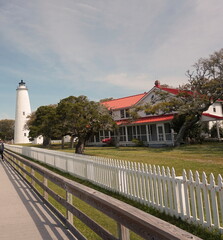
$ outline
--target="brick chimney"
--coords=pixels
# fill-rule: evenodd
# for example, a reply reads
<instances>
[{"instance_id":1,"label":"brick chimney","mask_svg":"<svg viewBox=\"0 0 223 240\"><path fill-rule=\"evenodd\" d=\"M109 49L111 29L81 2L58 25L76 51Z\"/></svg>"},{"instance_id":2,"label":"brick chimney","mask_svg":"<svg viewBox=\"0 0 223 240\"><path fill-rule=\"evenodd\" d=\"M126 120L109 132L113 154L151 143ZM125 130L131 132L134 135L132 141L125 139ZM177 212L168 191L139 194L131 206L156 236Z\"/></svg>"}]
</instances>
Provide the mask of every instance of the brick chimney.
<instances>
[{"instance_id":1,"label":"brick chimney","mask_svg":"<svg viewBox=\"0 0 223 240\"><path fill-rule=\"evenodd\" d=\"M159 88L160 86L160 81L158 80L155 81L155 86Z\"/></svg>"}]
</instances>

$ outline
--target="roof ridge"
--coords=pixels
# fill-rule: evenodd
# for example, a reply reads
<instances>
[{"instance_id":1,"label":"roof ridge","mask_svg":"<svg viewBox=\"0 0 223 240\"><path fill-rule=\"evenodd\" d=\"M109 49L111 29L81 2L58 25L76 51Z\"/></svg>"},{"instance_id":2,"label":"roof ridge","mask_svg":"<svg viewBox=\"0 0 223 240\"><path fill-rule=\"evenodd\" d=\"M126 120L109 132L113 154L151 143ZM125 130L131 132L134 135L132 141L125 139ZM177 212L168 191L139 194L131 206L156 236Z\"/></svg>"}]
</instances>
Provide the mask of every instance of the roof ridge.
<instances>
[{"instance_id":1,"label":"roof ridge","mask_svg":"<svg viewBox=\"0 0 223 240\"><path fill-rule=\"evenodd\" d=\"M145 92L143 93L132 95L125 97L118 98L106 101L102 102L104 103L114 101L118 101L116 100L123 99L133 97L141 95L144 95L148 92Z\"/></svg>"}]
</instances>

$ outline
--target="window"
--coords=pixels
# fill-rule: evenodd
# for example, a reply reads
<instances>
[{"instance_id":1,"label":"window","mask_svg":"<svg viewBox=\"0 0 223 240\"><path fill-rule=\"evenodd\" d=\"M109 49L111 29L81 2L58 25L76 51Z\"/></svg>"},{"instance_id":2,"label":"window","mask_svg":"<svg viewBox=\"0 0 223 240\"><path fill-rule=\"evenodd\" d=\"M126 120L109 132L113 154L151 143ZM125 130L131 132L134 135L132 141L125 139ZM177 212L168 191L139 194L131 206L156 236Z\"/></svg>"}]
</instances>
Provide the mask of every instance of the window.
<instances>
[{"instance_id":1,"label":"window","mask_svg":"<svg viewBox=\"0 0 223 240\"><path fill-rule=\"evenodd\" d=\"M25 112L23 112L24 117L25 116Z\"/></svg>"},{"instance_id":2,"label":"window","mask_svg":"<svg viewBox=\"0 0 223 240\"><path fill-rule=\"evenodd\" d=\"M164 127L165 131L166 140L171 141L172 140L171 129L170 123L164 123Z\"/></svg>"},{"instance_id":3,"label":"window","mask_svg":"<svg viewBox=\"0 0 223 240\"><path fill-rule=\"evenodd\" d=\"M24 133L25 138L26 137L26 133Z\"/></svg>"},{"instance_id":4,"label":"window","mask_svg":"<svg viewBox=\"0 0 223 240\"><path fill-rule=\"evenodd\" d=\"M125 112L123 108L121 111L120 109L120 114L121 118L125 118Z\"/></svg>"},{"instance_id":5,"label":"window","mask_svg":"<svg viewBox=\"0 0 223 240\"><path fill-rule=\"evenodd\" d=\"M133 132L133 127L132 126L128 126L127 129L128 141L132 141L133 137L132 134L133 136L132 130Z\"/></svg>"},{"instance_id":6,"label":"window","mask_svg":"<svg viewBox=\"0 0 223 240\"><path fill-rule=\"evenodd\" d=\"M158 141L164 141L164 134L163 129L163 125L159 125L161 126L157 126L158 136Z\"/></svg>"},{"instance_id":7,"label":"window","mask_svg":"<svg viewBox=\"0 0 223 240\"><path fill-rule=\"evenodd\" d=\"M216 112L216 108L214 106L213 108L213 112Z\"/></svg>"},{"instance_id":8,"label":"window","mask_svg":"<svg viewBox=\"0 0 223 240\"><path fill-rule=\"evenodd\" d=\"M129 118L130 117L129 113L129 109L126 109L125 112L126 118Z\"/></svg>"},{"instance_id":9,"label":"window","mask_svg":"<svg viewBox=\"0 0 223 240\"><path fill-rule=\"evenodd\" d=\"M129 109L124 109L120 110L120 117L123 118L129 118L130 117L129 113Z\"/></svg>"},{"instance_id":10,"label":"window","mask_svg":"<svg viewBox=\"0 0 223 240\"><path fill-rule=\"evenodd\" d=\"M138 125L137 128L137 136L138 134L137 138L140 140L145 142L146 140L147 142L147 138L146 125Z\"/></svg>"},{"instance_id":11,"label":"window","mask_svg":"<svg viewBox=\"0 0 223 240\"><path fill-rule=\"evenodd\" d=\"M125 127L121 127L119 128L120 134L120 141L126 141L126 134Z\"/></svg>"},{"instance_id":12,"label":"window","mask_svg":"<svg viewBox=\"0 0 223 240\"><path fill-rule=\"evenodd\" d=\"M151 124L150 127L149 131L150 130L151 141L157 141L157 132L156 125L155 124Z\"/></svg>"}]
</instances>

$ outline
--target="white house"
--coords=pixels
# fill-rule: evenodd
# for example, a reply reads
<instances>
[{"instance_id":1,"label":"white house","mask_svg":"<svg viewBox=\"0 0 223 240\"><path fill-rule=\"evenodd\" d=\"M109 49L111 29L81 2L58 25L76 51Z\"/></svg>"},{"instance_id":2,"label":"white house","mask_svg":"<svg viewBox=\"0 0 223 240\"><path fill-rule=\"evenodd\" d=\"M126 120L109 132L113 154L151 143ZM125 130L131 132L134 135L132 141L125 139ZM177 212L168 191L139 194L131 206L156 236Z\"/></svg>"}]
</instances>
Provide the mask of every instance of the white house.
<instances>
[{"instance_id":1,"label":"white house","mask_svg":"<svg viewBox=\"0 0 223 240\"><path fill-rule=\"evenodd\" d=\"M150 91L135 95L112 100L104 102L102 103L112 111L112 115L114 119L119 126L120 132L120 145L133 145L132 139L137 139L141 141L146 145L151 146L170 146L174 144L174 137L175 135L173 129L171 129L171 122L175 114L155 115L148 115L143 111L139 112L140 117L134 121L129 121L130 117L128 113L128 110L133 107L142 105L146 103L152 103L155 96L155 90L159 89L167 92L174 95L178 94L179 90L174 88L164 87L160 85L157 80L154 87ZM202 121L214 122L223 120L223 101L219 100L210 107L208 111L204 112L202 117ZM98 145L102 144L102 139L112 138L113 134L112 132L102 130L89 141L88 145Z\"/></svg>"}]
</instances>

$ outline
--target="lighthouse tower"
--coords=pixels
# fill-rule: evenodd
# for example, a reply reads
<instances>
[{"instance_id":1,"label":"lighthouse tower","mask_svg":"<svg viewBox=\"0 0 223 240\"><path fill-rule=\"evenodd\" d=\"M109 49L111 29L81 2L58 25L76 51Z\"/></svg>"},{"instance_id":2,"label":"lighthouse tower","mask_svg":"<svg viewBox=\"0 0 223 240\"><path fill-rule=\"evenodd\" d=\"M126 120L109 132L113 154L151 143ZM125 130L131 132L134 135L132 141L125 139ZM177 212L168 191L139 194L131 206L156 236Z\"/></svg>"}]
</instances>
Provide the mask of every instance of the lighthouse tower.
<instances>
[{"instance_id":1,"label":"lighthouse tower","mask_svg":"<svg viewBox=\"0 0 223 240\"><path fill-rule=\"evenodd\" d=\"M15 144L22 143L28 143L30 142L28 137L29 133L29 131L25 129L25 124L28 119L26 118L31 114L30 99L29 101L28 89L22 79L17 89L16 105L15 120L14 138L14 142Z\"/></svg>"}]
</instances>

